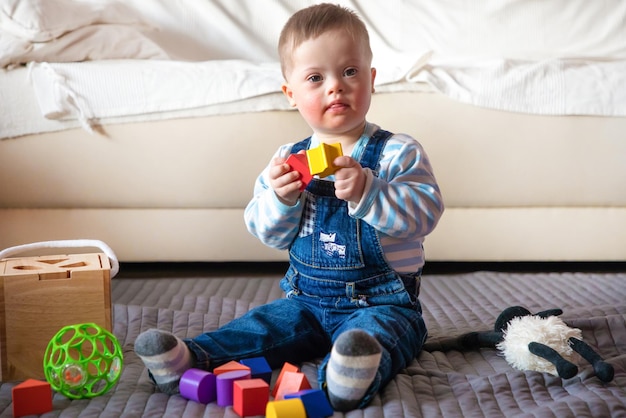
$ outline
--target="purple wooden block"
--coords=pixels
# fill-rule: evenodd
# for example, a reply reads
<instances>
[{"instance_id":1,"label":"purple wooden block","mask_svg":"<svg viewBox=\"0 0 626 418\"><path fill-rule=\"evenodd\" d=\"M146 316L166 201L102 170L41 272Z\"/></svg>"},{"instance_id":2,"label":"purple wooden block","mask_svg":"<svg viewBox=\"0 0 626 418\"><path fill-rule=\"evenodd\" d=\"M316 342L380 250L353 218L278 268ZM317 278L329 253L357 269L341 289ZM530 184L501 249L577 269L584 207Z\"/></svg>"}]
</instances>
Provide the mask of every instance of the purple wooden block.
<instances>
[{"instance_id":1,"label":"purple wooden block","mask_svg":"<svg viewBox=\"0 0 626 418\"><path fill-rule=\"evenodd\" d=\"M233 388L234 382L238 380L249 379L251 378L251 372L248 370L238 370L219 374L216 376L217 398L217 404L222 407L231 406L233 405Z\"/></svg>"},{"instance_id":2,"label":"purple wooden block","mask_svg":"<svg viewBox=\"0 0 626 418\"><path fill-rule=\"evenodd\" d=\"M181 377L179 385L180 395L188 399L207 404L216 400L216 376L212 373L200 369L190 368Z\"/></svg>"}]
</instances>

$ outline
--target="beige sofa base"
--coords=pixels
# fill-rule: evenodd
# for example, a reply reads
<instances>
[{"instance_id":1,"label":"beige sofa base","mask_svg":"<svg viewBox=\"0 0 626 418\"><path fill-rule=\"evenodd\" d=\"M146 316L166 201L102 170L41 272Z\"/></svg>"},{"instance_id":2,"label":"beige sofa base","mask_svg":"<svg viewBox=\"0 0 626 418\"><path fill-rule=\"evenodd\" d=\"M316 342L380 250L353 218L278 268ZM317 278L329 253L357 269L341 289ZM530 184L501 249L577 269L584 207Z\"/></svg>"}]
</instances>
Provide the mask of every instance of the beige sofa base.
<instances>
[{"instance_id":1,"label":"beige sofa base","mask_svg":"<svg viewBox=\"0 0 626 418\"><path fill-rule=\"evenodd\" d=\"M110 245L122 261L286 261L287 253L266 248L245 229L242 212L252 196L254 181L279 145L308 136L310 130L296 111L262 112L105 125L104 133L91 135L80 128L0 141L0 248L38 241L79 238L101 239ZM443 193L446 209L438 227L426 241L427 259L437 261L484 262L517 261L626 261L626 139L626 118L564 116L554 117L502 112L463 104L434 93L405 92L374 95L368 118L384 128L413 135L424 144Z\"/></svg>"},{"instance_id":2,"label":"beige sofa base","mask_svg":"<svg viewBox=\"0 0 626 418\"><path fill-rule=\"evenodd\" d=\"M0 214L0 247L43 240L60 239L96 238L104 241L111 246L122 260L128 262L185 261L285 261L288 253L267 248L255 239L245 228L242 209L1 209ZM434 233L427 238L426 247L427 260L434 261L626 261L626 208L530 208L449 208Z\"/></svg>"}]
</instances>

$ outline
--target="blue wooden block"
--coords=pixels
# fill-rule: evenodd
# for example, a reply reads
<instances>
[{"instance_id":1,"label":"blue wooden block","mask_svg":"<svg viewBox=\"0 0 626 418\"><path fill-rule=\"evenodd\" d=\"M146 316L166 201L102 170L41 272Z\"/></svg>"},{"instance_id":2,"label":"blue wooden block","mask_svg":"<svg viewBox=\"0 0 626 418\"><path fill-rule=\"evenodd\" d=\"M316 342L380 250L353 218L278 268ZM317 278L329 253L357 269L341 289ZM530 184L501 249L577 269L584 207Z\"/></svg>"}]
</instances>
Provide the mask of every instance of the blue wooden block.
<instances>
[{"instance_id":1,"label":"blue wooden block","mask_svg":"<svg viewBox=\"0 0 626 418\"><path fill-rule=\"evenodd\" d=\"M264 357L258 357L254 358L244 359L240 361L240 363L250 368L252 378L261 378L269 384L271 384L272 370Z\"/></svg>"},{"instance_id":2,"label":"blue wooden block","mask_svg":"<svg viewBox=\"0 0 626 418\"><path fill-rule=\"evenodd\" d=\"M285 399L300 398L304 405L307 414L307 418L325 418L334 414L333 408L331 406L323 391L319 389L309 389L285 395Z\"/></svg>"}]
</instances>

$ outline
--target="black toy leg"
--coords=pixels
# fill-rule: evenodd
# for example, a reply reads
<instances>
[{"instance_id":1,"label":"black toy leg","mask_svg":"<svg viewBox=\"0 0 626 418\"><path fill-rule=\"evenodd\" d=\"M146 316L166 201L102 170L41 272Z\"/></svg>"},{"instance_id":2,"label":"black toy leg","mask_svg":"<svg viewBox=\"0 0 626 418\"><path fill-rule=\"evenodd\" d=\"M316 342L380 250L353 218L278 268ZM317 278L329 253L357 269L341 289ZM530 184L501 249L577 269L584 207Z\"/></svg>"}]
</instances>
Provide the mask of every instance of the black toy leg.
<instances>
[{"instance_id":1,"label":"black toy leg","mask_svg":"<svg viewBox=\"0 0 626 418\"><path fill-rule=\"evenodd\" d=\"M546 310L545 311L537 312L536 315L542 318L547 318L551 316L559 316L564 313L561 309L557 308L554 309Z\"/></svg>"},{"instance_id":2,"label":"black toy leg","mask_svg":"<svg viewBox=\"0 0 626 418\"><path fill-rule=\"evenodd\" d=\"M610 382L614 376L614 370L613 366L603 361L601 357L587 344L583 341L573 337L568 340L572 348L593 366L594 372L599 379L604 382Z\"/></svg>"},{"instance_id":3,"label":"black toy leg","mask_svg":"<svg viewBox=\"0 0 626 418\"><path fill-rule=\"evenodd\" d=\"M576 365L566 360L555 350L543 344L535 342L530 342L528 346L530 352L547 360L555 366L559 377L566 379L573 377L577 374L578 370Z\"/></svg>"},{"instance_id":4,"label":"black toy leg","mask_svg":"<svg viewBox=\"0 0 626 418\"><path fill-rule=\"evenodd\" d=\"M532 315L530 311L523 307L519 306L513 306L503 310L496 320L494 327L494 331L499 332L503 331L507 328L510 321L514 318L518 317L522 317Z\"/></svg>"},{"instance_id":5,"label":"black toy leg","mask_svg":"<svg viewBox=\"0 0 626 418\"><path fill-rule=\"evenodd\" d=\"M460 347L465 350L469 349L470 350L480 348L495 348L498 343L502 341L503 336L503 332L497 332L494 331L490 332L471 332L463 335L459 337L459 343Z\"/></svg>"}]
</instances>

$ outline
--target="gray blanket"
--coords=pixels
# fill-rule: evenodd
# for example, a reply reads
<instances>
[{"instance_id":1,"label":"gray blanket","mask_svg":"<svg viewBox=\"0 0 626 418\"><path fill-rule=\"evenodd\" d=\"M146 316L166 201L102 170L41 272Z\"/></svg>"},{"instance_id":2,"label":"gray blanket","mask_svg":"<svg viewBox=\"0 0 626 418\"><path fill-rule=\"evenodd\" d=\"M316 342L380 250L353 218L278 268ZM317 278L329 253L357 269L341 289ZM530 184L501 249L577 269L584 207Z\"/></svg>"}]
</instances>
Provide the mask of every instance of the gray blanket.
<instances>
[{"instance_id":1,"label":"gray blanket","mask_svg":"<svg viewBox=\"0 0 626 418\"><path fill-rule=\"evenodd\" d=\"M425 276L422 283L421 300L429 331L428 347L379 394L367 408L343 414L335 413L334 417L359 418L395 417L626 417L626 274L514 274L479 272L466 274ZM43 417L237 417L231 407L221 408L214 404L204 405L158 392L152 384L142 363L133 352L133 342L140 332L152 327L169 330L181 337L193 336L203 331L213 330L257 305L281 297L277 274L257 277L114 278L112 291L115 334L123 347L125 363L121 380L109 393L90 400L70 400L59 394L53 395L54 410ZM615 379L609 383L603 383L595 377L591 366L582 359L578 360L579 374L567 381L544 373L515 371L495 350L439 351L436 347L465 332L491 329L498 314L505 308L514 305L523 305L533 312L554 307L563 308L562 318L570 325L581 329L585 340L615 368ZM0 384L0 417L12 417L11 392L14 382ZM302 370L314 385L318 362L302 364Z\"/></svg>"}]
</instances>

